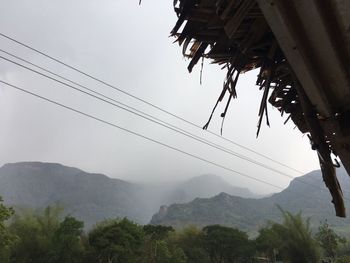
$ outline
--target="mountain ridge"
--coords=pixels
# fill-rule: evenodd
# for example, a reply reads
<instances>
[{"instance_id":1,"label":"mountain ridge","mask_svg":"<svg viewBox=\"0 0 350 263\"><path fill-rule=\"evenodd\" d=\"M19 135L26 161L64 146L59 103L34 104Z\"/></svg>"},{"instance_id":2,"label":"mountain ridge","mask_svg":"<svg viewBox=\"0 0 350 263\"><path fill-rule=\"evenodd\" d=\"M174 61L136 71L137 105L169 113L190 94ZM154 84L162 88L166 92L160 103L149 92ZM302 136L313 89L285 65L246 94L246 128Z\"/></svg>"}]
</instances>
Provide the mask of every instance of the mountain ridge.
<instances>
[{"instance_id":1,"label":"mountain ridge","mask_svg":"<svg viewBox=\"0 0 350 263\"><path fill-rule=\"evenodd\" d=\"M202 226L214 224L219 224L233 227L237 227L246 231L255 232L268 221L281 221L281 212L278 207L279 206L283 209L292 213L302 212L303 216L307 217L311 217L311 224L314 226L318 225L320 221L327 219L328 223L335 227L340 232L345 232L350 235L350 229L348 226L350 222L349 216L347 219L336 218L330 195L323 182L321 173L318 169L305 175L292 180L287 188L282 191L271 196L259 199L250 199L232 196L228 194L222 193L210 198L202 198L196 199L191 202L180 204L174 204L170 206L161 208L161 213L157 213L152 217L151 224L155 224L170 225L176 227L182 227L186 225L195 225ZM338 169L338 176L343 189L350 189L350 180L344 169ZM349 196L349 192L344 191L345 201L346 207L350 207Z\"/></svg>"},{"instance_id":2,"label":"mountain ridge","mask_svg":"<svg viewBox=\"0 0 350 263\"><path fill-rule=\"evenodd\" d=\"M173 185L159 184L150 185L133 183L97 173L87 173L80 169L74 167L70 167L57 163L33 162L21 162L19 163L9 163L0 167L0 194L7 204L18 207L32 207L36 209L41 209L48 205L59 203L65 207L65 212L69 213L86 222L87 226L91 226L95 223L107 218L122 217L127 217L139 223L148 223L152 216L158 209L160 205L169 204L177 202L188 202L198 196L208 197L217 193L204 193L192 188L201 180L203 185L211 183L204 180L206 176L198 176L194 178L195 184L191 180L179 182ZM220 179L223 188L232 192L238 191L244 194L244 189L229 185L226 181ZM220 177L212 175L211 180L220 178ZM254 195L252 194L246 189L246 195Z\"/></svg>"}]
</instances>

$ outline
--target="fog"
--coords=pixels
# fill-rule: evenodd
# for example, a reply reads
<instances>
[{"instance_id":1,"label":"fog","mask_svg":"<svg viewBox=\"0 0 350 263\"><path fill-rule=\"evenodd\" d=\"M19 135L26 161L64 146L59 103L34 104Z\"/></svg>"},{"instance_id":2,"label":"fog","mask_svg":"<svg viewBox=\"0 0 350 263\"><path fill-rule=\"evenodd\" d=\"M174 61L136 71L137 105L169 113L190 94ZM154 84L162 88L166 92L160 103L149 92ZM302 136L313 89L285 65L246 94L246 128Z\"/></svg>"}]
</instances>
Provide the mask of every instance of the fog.
<instances>
[{"instance_id":1,"label":"fog","mask_svg":"<svg viewBox=\"0 0 350 263\"><path fill-rule=\"evenodd\" d=\"M204 63L202 86L200 82L200 64L190 75L187 71L188 60L182 57L181 49L169 35L177 19L172 6L172 1L145 1L139 6L138 1L114 0L12 0L2 2L0 21L0 32L56 57L117 87L201 126L205 124L221 90L225 72L208 61ZM103 173L111 177L143 182L158 181L176 181L207 173L219 175L232 184L248 188L254 192L263 194L280 190L164 147L104 124L69 111L0 84L0 165L10 162L29 161L55 162L93 172ZM155 124L80 93L0 59L0 75L1 79L92 115L200 157L284 188L288 185L291 179L205 145ZM302 135L292 123L283 124L286 117L281 118L278 111L269 106L271 128L263 125L259 138L256 138L257 113L262 94L255 85L257 70L241 75L237 88L238 99L232 101L225 123L223 136L227 138L304 172L318 169L316 152L311 151L307 137ZM0 48L31 61L133 107L146 112L241 154L248 156L284 172L293 177L301 175L189 125L67 68L0 36ZM221 122L220 114L226 103L222 103L214 116L208 129L219 134Z\"/></svg>"}]
</instances>

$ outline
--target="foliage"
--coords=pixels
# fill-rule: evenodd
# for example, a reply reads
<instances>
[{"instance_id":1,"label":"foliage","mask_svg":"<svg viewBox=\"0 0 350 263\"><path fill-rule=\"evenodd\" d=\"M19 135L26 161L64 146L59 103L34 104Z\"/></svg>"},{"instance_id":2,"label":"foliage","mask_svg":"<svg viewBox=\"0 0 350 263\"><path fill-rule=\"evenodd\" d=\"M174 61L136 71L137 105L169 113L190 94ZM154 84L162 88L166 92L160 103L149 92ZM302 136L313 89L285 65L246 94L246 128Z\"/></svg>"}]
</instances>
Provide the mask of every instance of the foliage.
<instances>
[{"instance_id":1,"label":"foliage","mask_svg":"<svg viewBox=\"0 0 350 263\"><path fill-rule=\"evenodd\" d=\"M52 261L57 262L62 262L71 263L80 262L84 249L80 238L82 234L84 223L75 219L74 217L68 216L60 223L53 237L52 248Z\"/></svg>"},{"instance_id":2,"label":"foliage","mask_svg":"<svg viewBox=\"0 0 350 263\"><path fill-rule=\"evenodd\" d=\"M340 243L345 243L346 241L345 239L339 236L335 233L333 229L330 228L327 222L328 221L325 221L319 226L318 231L316 234L316 240L318 241L324 252L324 256L333 259L336 257L336 252L338 248Z\"/></svg>"},{"instance_id":3,"label":"foliage","mask_svg":"<svg viewBox=\"0 0 350 263\"><path fill-rule=\"evenodd\" d=\"M172 242L174 243L183 250L189 262L198 263L204 263L209 262L209 255L204 246L204 235L203 231L195 226L188 226L180 230L176 233L174 233L171 237Z\"/></svg>"},{"instance_id":4,"label":"foliage","mask_svg":"<svg viewBox=\"0 0 350 263\"><path fill-rule=\"evenodd\" d=\"M186 263L186 257L182 249L177 246L173 243L169 241L169 235L174 232L173 228L168 226L154 225L145 225L143 228L145 235L143 250L143 261L153 263L153 262L166 263Z\"/></svg>"},{"instance_id":5,"label":"foliage","mask_svg":"<svg viewBox=\"0 0 350 263\"><path fill-rule=\"evenodd\" d=\"M250 260L254 255L254 249L251 242L250 242L246 233L237 229L222 226L218 225L211 225L213 226L208 226L203 229L204 235L204 246L208 253L210 258L211 262L215 263L228 262L246 262Z\"/></svg>"},{"instance_id":6,"label":"foliage","mask_svg":"<svg viewBox=\"0 0 350 263\"><path fill-rule=\"evenodd\" d=\"M343 256L338 258L333 262L336 263L350 263L350 256Z\"/></svg>"},{"instance_id":7,"label":"foliage","mask_svg":"<svg viewBox=\"0 0 350 263\"><path fill-rule=\"evenodd\" d=\"M59 225L59 216L62 210L59 206L52 207L48 206L43 212L37 213L30 211L22 211L22 214L16 214L9 227L11 232L18 236L19 240L13 248L11 254L11 260L15 262L39 262L49 262L49 252L52 246L52 240L55 232Z\"/></svg>"},{"instance_id":8,"label":"foliage","mask_svg":"<svg viewBox=\"0 0 350 263\"><path fill-rule=\"evenodd\" d=\"M7 227L6 226L6 221L9 220L14 213L14 210L10 207L5 206L3 203L3 200L0 196L0 262L7 262L9 257L9 251L11 247L14 243L16 239L16 237L10 233Z\"/></svg>"},{"instance_id":9,"label":"foliage","mask_svg":"<svg viewBox=\"0 0 350 263\"><path fill-rule=\"evenodd\" d=\"M62 222L61 217L63 210L59 205L54 206L48 206L41 212L26 211L21 214L16 215L10 225L9 230L18 237L18 242L11 248L11 262L26 263L26 262L49 263L64 262L71 263L80 261L82 249L79 238L83 227L83 222L78 221L72 217L66 217Z\"/></svg>"},{"instance_id":10,"label":"foliage","mask_svg":"<svg viewBox=\"0 0 350 263\"><path fill-rule=\"evenodd\" d=\"M153 263L185 263L187 262L186 257L182 249L178 247L173 245L173 243L169 242L167 241L169 240L156 240L150 241L150 242L146 240L145 245L146 248L145 253L143 258L146 262Z\"/></svg>"},{"instance_id":11,"label":"foliage","mask_svg":"<svg viewBox=\"0 0 350 263\"><path fill-rule=\"evenodd\" d=\"M282 211L283 223L270 222L267 227L260 229L258 237L254 240L249 239L247 233L238 229L219 225L210 225L200 229L194 226L190 226L176 231L170 226L150 225L141 226L125 218L104 221L97 225L86 235L83 232L84 223L71 216L62 217L62 208L58 206L49 207L39 212L29 211L13 214L13 210L6 207L1 202L0 209L1 242L5 245L0 248L0 263L25 263L29 262L42 263L116 263L120 262L147 263L232 263L255 262L256 256L268 257L272 263L278 260L290 263L319 262L318 241L329 257L333 257L332 262L345 263L349 262L349 248L343 239L336 235L326 222L319 226L319 230L314 239L311 232L308 220L304 220L300 213L295 215ZM8 224L4 223L12 216L12 220Z\"/></svg>"},{"instance_id":12,"label":"foliage","mask_svg":"<svg viewBox=\"0 0 350 263\"><path fill-rule=\"evenodd\" d=\"M151 239L156 240L160 240L165 238L168 237L168 236L170 232L174 232L174 228L170 226L154 225L145 225L144 227L143 225L143 230L146 236L147 234Z\"/></svg>"},{"instance_id":13,"label":"foliage","mask_svg":"<svg viewBox=\"0 0 350 263\"><path fill-rule=\"evenodd\" d=\"M89 233L89 242L97 260L102 263L105 262L111 263L112 262L136 262L136 260L141 253L141 247L143 243L144 234L141 227L125 218L121 220L111 220L100 223Z\"/></svg>"},{"instance_id":14,"label":"foliage","mask_svg":"<svg viewBox=\"0 0 350 263\"><path fill-rule=\"evenodd\" d=\"M280 238L277 229L276 230L277 225L272 225L272 226L260 229L259 231L259 235L256 239L255 241L257 250L265 256L272 260L275 260L276 258L277 249L281 247Z\"/></svg>"},{"instance_id":15,"label":"foliage","mask_svg":"<svg viewBox=\"0 0 350 263\"><path fill-rule=\"evenodd\" d=\"M309 218L305 222L300 213L293 215L291 213L281 210L283 217L283 224L274 223L270 223L270 227L260 230L260 234L256 241L257 241L257 246L260 251L264 250L271 259L274 259L275 252L278 251L284 261L294 263L298 263L319 262L319 251L317 242L313 239L309 224Z\"/></svg>"}]
</instances>

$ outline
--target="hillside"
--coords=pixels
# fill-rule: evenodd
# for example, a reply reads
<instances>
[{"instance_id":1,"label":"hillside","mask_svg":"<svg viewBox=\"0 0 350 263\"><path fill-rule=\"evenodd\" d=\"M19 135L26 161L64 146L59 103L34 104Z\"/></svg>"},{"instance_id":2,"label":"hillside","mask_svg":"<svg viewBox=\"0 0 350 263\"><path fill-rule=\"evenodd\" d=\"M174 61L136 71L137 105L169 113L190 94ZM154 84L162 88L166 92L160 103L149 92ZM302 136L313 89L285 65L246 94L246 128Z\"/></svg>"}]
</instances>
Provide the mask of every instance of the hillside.
<instances>
[{"instance_id":1,"label":"hillside","mask_svg":"<svg viewBox=\"0 0 350 263\"><path fill-rule=\"evenodd\" d=\"M216 195L221 192L224 192L232 195L251 198L257 197L259 196L249 191L250 189L233 186L218 176L210 174L205 175L197 176L190 179L177 185L175 189L172 191L172 195L168 197L172 203L182 203L191 201L196 198L211 197Z\"/></svg>"},{"instance_id":2,"label":"hillside","mask_svg":"<svg viewBox=\"0 0 350 263\"><path fill-rule=\"evenodd\" d=\"M137 212L137 208L129 209L139 203L134 194L136 191L135 186L127 182L121 180L109 178L101 174L96 174L86 173L78 169L64 166L59 164L45 163L18 163L16 164L7 164L0 168L0 194L4 199L7 204L17 207L24 207L41 208L58 202L65 207L65 212L82 219L89 225L109 217L115 217L126 216L135 220L139 219L141 215Z\"/></svg>"},{"instance_id":3,"label":"hillside","mask_svg":"<svg viewBox=\"0 0 350 263\"><path fill-rule=\"evenodd\" d=\"M7 164L0 168L0 196L4 197L5 203L17 207L24 207L41 208L59 202L65 207L65 212L73 215L85 221L88 227L106 218L127 217L140 223L148 223L160 205L191 201L196 197L211 197L225 190L233 195L254 196L249 190L232 186L219 177L212 175L198 176L186 181L167 183L139 184L110 178L102 174L87 173L77 168L67 167L60 164L35 162L24 162L20 163Z\"/></svg>"},{"instance_id":4,"label":"hillside","mask_svg":"<svg viewBox=\"0 0 350 263\"><path fill-rule=\"evenodd\" d=\"M221 192L225 192L235 196L257 198L260 196L251 192L246 188L237 187L230 184L220 177L212 174L205 174L183 181L168 183L162 183L142 184L142 195L146 197L148 201L148 205L153 207L151 208L153 212L158 210L160 205L170 205L174 203L184 203L189 202L197 198L213 197Z\"/></svg>"},{"instance_id":5,"label":"hillside","mask_svg":"<svg viewBox=\"0 0 350 263\"><path fill-rule=\"evenodd\" d=\"M295 213L302 211L303 215L307 217L311 217L311 223L316 225L322 220L327 219L329 223L337 228L341 232L350 232L349 225L350 221L349 217L345 219L335 217L333 206L331 202L330 196L323 183L320 171L314 171L310 173L293 180L287 188L281 192L266 198L258 199L240 198L223 193L211 198L198 198L191 202L184 204L173 204L168 207L162 206L159 212L153 216L151 223L170 225L177 227L193 224L201 226L212 224L220 224L230 226L238 227L247 231L255 231L268 220L280 220L281 214L277 207L278 204L285 210ZM344 190L344 194L349 200L350 196L346 189L350 189L350 181L344 169L338 169L338 175ZM350 203L346 199L346 204L349 211Z\"/></svg>"}]
</instances>

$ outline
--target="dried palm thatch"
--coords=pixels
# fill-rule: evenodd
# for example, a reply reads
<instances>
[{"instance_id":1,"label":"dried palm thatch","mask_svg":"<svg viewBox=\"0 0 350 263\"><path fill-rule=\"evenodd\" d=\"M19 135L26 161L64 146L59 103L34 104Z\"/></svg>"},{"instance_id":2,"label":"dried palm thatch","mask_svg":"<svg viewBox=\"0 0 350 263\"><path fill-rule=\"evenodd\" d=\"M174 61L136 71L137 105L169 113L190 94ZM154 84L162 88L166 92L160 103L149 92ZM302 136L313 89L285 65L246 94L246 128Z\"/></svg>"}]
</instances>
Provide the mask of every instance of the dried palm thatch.
<instances>
[{"instance_id":1,"label":"dried palm thatch","mask_svg":"<svg viewBox=\"0 0 350 263\"><path fill-rule=\"evenodd\" d=\"M326 134L320 125L321 115L314 110L309 100L286 58L263 14L255 0L174 0L174 7L178 20L171 33L182 47L184 56L190 58L188 69L190 73L194 66L202 59L206 58L219 65L227 71L226 77L221 94L219 96L207 123L202 128L207 129L217 106L224 98L227 93L229 94L225 109L221 116L224 120L231 100L237 97L236 86L240 74L253 69L260 68L256 83L263 92L258 116L257 137L259 133L264 117L268 126L269 122L267 108L267 101L279 110L281 115L288 114L287 120L291 119L303 134L309 132L313 147L318 153L324 180L331 193L337 216L345 217L345 209L343 201L343 195L336 176L331 154L335 152L330 143L330 134Z\"/></svg>"}]
</instances>

